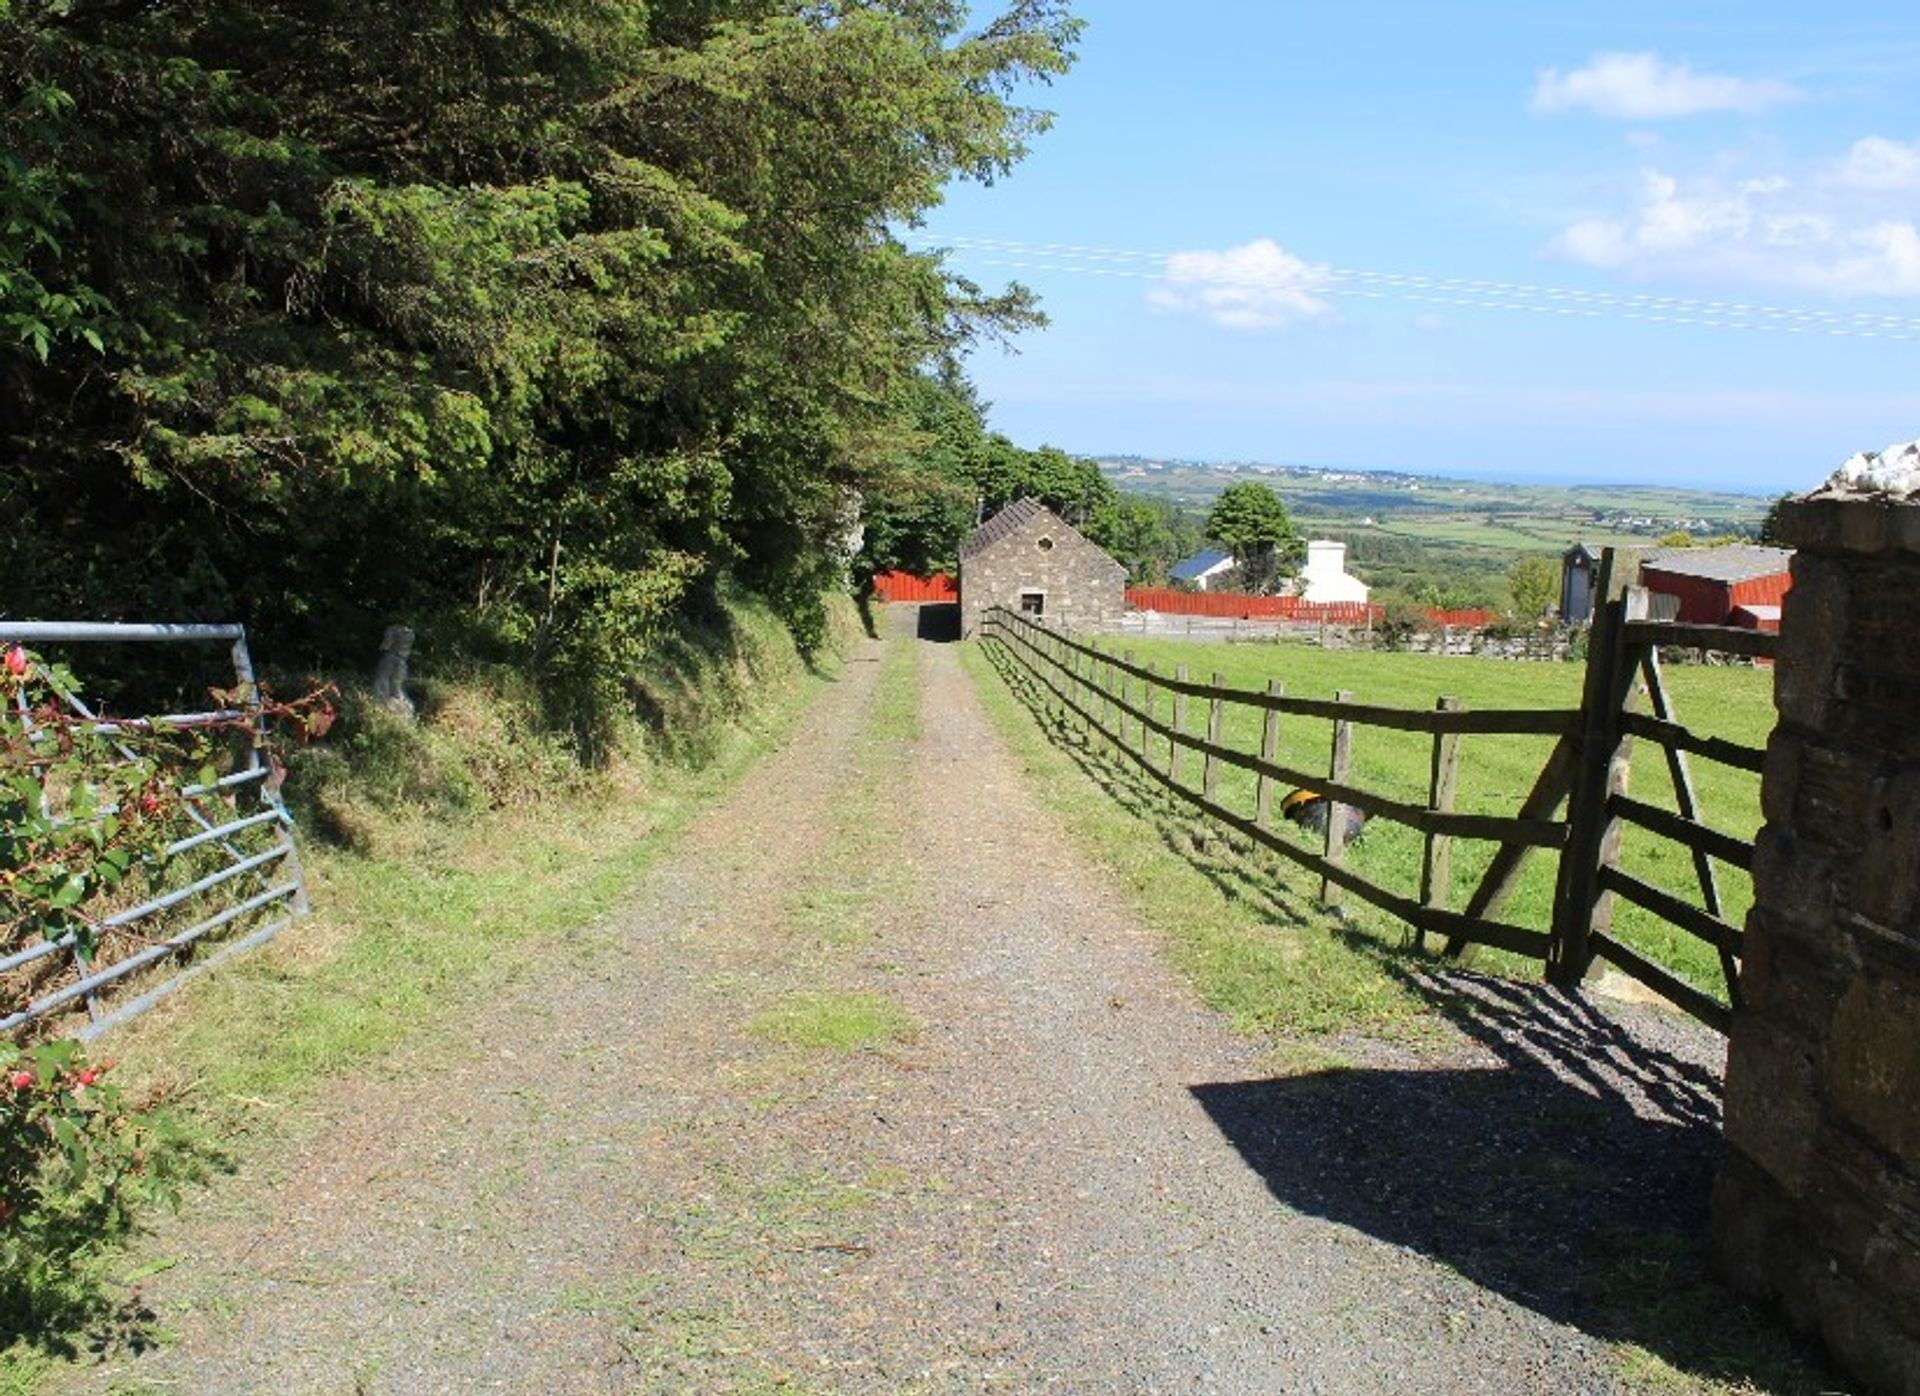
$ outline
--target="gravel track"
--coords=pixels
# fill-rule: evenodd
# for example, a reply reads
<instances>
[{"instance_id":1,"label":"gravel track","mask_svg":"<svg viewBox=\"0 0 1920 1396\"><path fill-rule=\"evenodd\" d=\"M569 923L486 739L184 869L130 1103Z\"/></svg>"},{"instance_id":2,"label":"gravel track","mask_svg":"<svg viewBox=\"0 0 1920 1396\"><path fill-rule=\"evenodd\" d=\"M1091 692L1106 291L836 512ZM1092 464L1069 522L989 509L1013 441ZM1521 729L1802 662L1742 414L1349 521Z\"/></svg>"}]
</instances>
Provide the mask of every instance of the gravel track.
<instances>
[{"instance_id":1,"label":"gravel track","mask_svg":"<svg viewBox=\"0 0 1920 1396\"><path fill-rule=\"evenodd\" d=\"M617 917L570 937L559 960L437 1038L433 1056L341 1083L317 1128L283 1156L260 1159L158 1231L148 1251L178 1260L145 1293L175 1337L163 1350L76 1373L70 1390L312 1393L748 1391L1487 1392L1616 1390L1618 1319L1589 1300L1562 1213L1578 1197L1585 1230L1692 1224L1710 1171L1717 1071L1712 1042L1651 1014L1605 1019L1554 993L1462 977L1426 984L1463 1024L1462 1047L1438 1059L1379 1044L1345 1044L1364 1070L1277 1077L1260 1050L1198 1005L1105 877L1075 847L993 729L954 651L893 632L855 657L789 740L693 826ZM886 995L920 1025L909 1039L849 1055L782 1047L747 1030L760 1009L819 990ZM922 735L907 743L865 741L890 681L918 684ZM844 903L831 934L801 912L810 895Z\"/></svg>"}]
</instances>

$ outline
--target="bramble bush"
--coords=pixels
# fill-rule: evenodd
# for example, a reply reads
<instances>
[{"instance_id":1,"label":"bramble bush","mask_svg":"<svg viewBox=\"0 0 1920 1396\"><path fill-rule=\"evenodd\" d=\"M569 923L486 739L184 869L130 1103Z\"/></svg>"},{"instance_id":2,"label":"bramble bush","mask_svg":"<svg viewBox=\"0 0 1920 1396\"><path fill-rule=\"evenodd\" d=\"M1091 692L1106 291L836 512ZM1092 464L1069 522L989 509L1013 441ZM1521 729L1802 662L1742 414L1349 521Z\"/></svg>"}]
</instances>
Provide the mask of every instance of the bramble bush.
<instances>
[{"instance_id":1,"label":"bramble bush","mask_svg":"<svg viewBox=\"0 0 1920 1396\"><path fill-rule=\"evenodd\" d=\"M76 1041L58 1040L25 1046L0 1042L0 1346L65 1325L96 1302L95 1289L82 1269L84 1260L108 1240L124 1232L139 1210L177 1203L180 1186L199 1166L181 1122L157 1094L135 1102L105 1079L111 1060L91 1060Z\"/></svg>"}]
</instances>

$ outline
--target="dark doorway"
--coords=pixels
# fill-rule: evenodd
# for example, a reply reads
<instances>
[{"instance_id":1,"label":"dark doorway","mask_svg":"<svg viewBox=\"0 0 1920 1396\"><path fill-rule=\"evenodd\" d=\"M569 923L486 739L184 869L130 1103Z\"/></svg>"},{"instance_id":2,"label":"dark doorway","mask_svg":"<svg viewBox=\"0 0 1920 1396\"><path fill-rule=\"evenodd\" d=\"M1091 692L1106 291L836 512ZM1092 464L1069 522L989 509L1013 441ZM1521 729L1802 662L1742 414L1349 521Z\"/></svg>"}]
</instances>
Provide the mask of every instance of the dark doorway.
<instances>
[{"instance_id":1,"label":"dark doorway","mask_svg":"<svg viewBox=\"0 0 1920 1396\"><path fill-rule=\"evenodd\" d=\"M923 641L938 643L950 643L959 640L961 627L960 606L956 603L925 603L919 606L916 627L917 638Z\"/></svg>"}]
</instances>

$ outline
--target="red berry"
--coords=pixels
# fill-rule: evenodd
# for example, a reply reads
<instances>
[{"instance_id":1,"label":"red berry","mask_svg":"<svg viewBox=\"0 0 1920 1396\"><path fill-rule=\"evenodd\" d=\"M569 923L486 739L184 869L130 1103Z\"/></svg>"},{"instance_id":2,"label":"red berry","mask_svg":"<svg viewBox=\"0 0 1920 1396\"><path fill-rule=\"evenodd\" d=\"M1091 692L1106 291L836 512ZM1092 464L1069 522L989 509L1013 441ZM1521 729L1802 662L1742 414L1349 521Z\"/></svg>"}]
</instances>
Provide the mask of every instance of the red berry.
<instances>
[{"instance_id":1,"label":"red berry","mask_svg":"<svg viewBox=\"0 0 1920 1396\"><path fill-rule=\"evenodd\" d=\"M17 677L25 677L29 668L29 660L23 648L15 644L6 651L4 662L8 672Z\"/></svg>"},{"instance_id":2,"label":"red berry","mask_svg":"<svg viewBox=\"0 0 1920 1396\"><path fill-rule=\"evenodd\" d=\"M9 1078L10 1084L17 1090L25 1090L35 1085L35 1076L29 1071L14 1071Z\"/></svg>"},{"instance_id":3,"label":"red berry","mask_svg":"<svg viewBox=\"0 0 1920 1396\"><path fill-rule=\"evenodd\" d=\"M77 1084L82 1087L89 1087L96 1083L100 1075L99 1069L89 1068L79 1072L76 1078Z\"/></svg>"}]
</instances>

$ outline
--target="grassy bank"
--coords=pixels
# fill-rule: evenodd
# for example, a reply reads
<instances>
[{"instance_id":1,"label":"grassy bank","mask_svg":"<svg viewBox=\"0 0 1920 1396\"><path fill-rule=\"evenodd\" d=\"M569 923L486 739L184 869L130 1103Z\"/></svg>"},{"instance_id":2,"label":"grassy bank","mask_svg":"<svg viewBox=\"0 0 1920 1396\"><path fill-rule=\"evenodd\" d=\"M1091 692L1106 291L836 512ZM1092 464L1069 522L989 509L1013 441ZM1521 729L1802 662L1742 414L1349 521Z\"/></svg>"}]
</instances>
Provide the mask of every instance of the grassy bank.
<instances>
[{"instance_id":1,"label":"grassy bank","mask_svg":"<svg viewBox=\"0 0 1920 1396\"><path fill-rule=\"evenodd\" d=\"M112 1037L109 1045L131 1093L159 1087L175 1097L208 1155L237 1164L271 1138L299 1134L334 1080L427 1044L443 1025L505 985L568 953L571 933L616 907L640 875L696 814L790 731L822 676L797 653L787 629L759 602L735 596L710 626L662 647L653 666L632 678L636 705L653 720L633 725L610 764L591 770L578 763L565 739L542 726L536 696L513 674L481 670L419 679L420 721L409 725L352 693L327 746L297 754L290 779L315 913L267 947L230 964ZM86 1342L78 1332L43 1335L0 1356L0 1392L31 1392L60 1347ZM96 1317L105 1320L128 1297L128 1261L107 1252L93 1266L102 1298ZM850 604L835 616L843 642L855 630Z\"/></svg>"}]
</instances>

